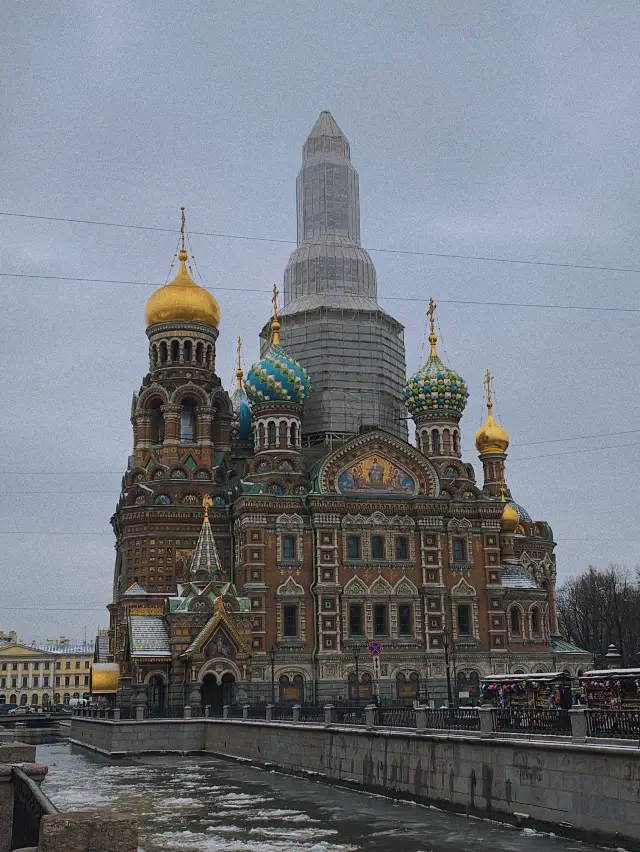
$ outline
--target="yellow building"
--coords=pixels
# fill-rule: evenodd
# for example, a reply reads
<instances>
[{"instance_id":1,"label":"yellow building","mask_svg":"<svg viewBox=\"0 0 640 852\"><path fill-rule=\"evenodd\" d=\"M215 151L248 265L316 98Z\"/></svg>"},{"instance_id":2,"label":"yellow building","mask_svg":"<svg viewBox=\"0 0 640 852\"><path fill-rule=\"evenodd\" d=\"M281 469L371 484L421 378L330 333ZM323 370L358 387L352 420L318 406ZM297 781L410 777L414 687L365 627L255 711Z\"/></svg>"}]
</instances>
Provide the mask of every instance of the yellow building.
<instances>
[{"instance_id":1,"label":"yellow building","mask_svg":"<svg viewBox=\"0 0 640 852\"><path fill-rule=\"evenodd\" d=\"M45 649L13 642L8 644L0 644L0 705L16 705L43 706L67 703L72 698L89 698L91 665L93 657L93 649L88 646L65 646L53 645Z\"/></svg>"}]
</instances>

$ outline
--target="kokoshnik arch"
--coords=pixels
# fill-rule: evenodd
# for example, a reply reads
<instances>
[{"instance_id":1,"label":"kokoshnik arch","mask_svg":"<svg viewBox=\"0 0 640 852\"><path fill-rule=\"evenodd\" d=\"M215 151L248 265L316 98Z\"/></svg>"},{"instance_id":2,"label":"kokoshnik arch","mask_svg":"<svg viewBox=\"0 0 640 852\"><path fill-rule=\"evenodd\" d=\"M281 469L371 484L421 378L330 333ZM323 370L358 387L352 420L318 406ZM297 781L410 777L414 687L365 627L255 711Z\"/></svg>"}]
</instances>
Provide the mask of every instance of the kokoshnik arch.
<instances>
[{"instance_id":1,"label":"kokoshnik arch","mask_svg":"<svg viewBox=\"0 0 640 852\"><path fill-rule=\"evenodd\" d=\"M497 673L566 669L574 676L590 657L557 636L554 541L549 524L536 521L513 500L504 474L509 437L493 416L490 375L485 382L487 416L475 439L485 476L481 486L461 454L461 421L469 392L465 380L438 356L434 302L430 303L430 356L424 365L406 380L403 327L377 305L375 267L360 243L358 175L351 163L349 144L331 115L323 111L306 142L297 186L298 242L284 273L284 306L280 312L275 287L271 321L262 329L261 359L243 376L239 350L235 389L228 394L215 371L221 311L214 297L191 278L184 241L184 212L178 275L149 298L146 311L150 366L132 403L133 451L112 522L117 541L109 642L98 662L112 662L112 691L125 706L141 687L148 688L155 703L220 705L235 700L334 700L371 696L375 673L367 654L357 655L374 638L383 644L378 686L381 697L445 696L445 647L454 659L459 689L473 693L481 676ZM415 422L415 446L407 442L406 411Z\"/></svg>"}]
</instances>

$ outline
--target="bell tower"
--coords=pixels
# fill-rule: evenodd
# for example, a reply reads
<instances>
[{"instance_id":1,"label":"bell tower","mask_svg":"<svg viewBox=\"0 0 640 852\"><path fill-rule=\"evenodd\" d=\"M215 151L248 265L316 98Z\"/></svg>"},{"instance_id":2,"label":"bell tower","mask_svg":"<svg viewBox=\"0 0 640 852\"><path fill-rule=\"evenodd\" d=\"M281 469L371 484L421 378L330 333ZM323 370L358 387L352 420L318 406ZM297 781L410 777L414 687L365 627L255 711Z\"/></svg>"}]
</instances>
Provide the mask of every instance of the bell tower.
<instances>
[{"instance_id":1,"label":"bell tower","mask_svg":"<svg viewBox=\"0 0 640 852\"><path fill-rule=\"evenodd\" d=\"M215 352L221 312L214 296L192 278L184 211L182 207L177 275L151 295L146 306L146 331L149 342L149 370L132 402L133 451L123 482L121 498L112 521L118 540L114 595L119 596L135 582L146 591L166 592L188 575L187 555L194 550L200 529L200 514L203 497L212 498L211 525L214 535L229 538L227 512L230 471L229 461L233 405L215 370ZM218 542L224 569L230 571L230 545Z\"/></svg>"}]
</instances>

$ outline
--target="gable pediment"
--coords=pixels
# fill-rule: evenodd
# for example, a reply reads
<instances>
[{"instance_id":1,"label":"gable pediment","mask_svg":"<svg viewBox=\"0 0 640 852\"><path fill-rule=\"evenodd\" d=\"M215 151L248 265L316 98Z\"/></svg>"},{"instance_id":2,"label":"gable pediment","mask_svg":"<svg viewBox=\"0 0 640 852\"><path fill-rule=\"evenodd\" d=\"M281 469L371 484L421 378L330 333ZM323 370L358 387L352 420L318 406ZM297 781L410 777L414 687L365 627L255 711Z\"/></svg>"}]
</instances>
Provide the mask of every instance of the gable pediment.
<instances>
[{"instance_id":1,"label":"gable pediment","mask_svg":"<svg viewBox=\"0 0 640 852\"><path fill-rule=\"evenodd\" d=\"M53 658L57 656L54 653L24 645L19 643L12 643L5 646L0 646L0 656L5 657L34 657L41 658L46 657Z\"/></svg>"},{"instance_id":2,"label":"gable pediment","mask_svg":"<svg viewBox=\"0 0 640 852\"><path fill-rule=\"evenodd\" d=\"M322 463L315 483L320 493L337 493L367 497L410 497L418 495L436 497L439 492L439 478L436 470L430 461L415 448L403 441L381 431L373 431L352 439L330 454Z\"/></svg>"}]
</instances>

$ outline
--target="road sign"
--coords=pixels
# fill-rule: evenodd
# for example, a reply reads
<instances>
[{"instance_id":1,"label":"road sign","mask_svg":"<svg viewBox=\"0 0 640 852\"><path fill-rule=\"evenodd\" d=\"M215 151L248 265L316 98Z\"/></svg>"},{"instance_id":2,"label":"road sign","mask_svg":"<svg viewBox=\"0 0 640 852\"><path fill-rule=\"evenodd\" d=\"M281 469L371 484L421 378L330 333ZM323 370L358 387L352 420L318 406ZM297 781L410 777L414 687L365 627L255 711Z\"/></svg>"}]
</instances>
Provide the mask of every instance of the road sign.
<instances>
[{"instance_id":1,"label":"road sign","mask_svg":"<svg viewBox=\"0 0 640 852\"><path fill-rule=\"evenodd\" d=\"M376 641L372 641L368 646L369 653L374 657L379 656L383 650L383 646L380 642Z\"/></svg>"}]
</instances>

